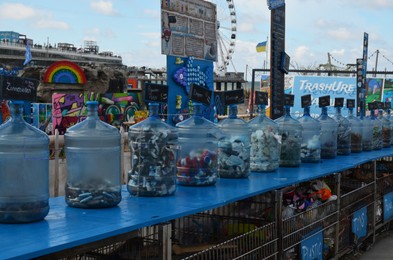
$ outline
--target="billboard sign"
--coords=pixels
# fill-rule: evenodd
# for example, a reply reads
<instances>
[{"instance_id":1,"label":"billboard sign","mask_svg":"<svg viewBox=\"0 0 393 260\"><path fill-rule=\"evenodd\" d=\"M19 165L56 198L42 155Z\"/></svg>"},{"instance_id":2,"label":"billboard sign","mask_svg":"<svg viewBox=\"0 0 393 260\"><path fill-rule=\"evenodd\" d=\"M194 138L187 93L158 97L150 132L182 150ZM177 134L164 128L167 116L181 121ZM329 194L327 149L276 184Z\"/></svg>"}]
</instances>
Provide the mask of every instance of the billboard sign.
<instances>
[{"instance_id":1,"label":"billboard sign","mask_svg":"<svg viewBox=\"0 0 393 260\"><path fill-rule=\"evenodd\" d=\"M180 57L193 57L206 60L217 61L218 54L217 43L217 23L216 5L210 2L199 0L161 0L161 53L165 55L172 55Z\"/></svg>"}]
</instances>

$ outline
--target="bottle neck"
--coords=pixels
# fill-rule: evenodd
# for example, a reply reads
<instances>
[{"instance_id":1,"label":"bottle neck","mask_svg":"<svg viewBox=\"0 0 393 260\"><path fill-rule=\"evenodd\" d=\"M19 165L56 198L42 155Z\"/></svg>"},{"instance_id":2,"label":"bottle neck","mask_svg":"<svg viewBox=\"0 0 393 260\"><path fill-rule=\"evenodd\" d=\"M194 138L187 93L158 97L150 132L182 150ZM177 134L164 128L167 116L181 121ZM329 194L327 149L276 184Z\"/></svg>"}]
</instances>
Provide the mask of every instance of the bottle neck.
<instances>
[{"instance_id":1,"label":"bottle neck","mask_svg":"<svg viewBox=\"0 0 393 260\"><path fill-rule=\"evenodd\" d=\"M310 107L308 106L306 107L304 107L304 115L306 116L310 116Z\"/></svg>"},{"instance_id":2,"label":"bottle neck","mask_svg":"<svg viewBox=\"0 0 393 260\"><path fill-rule=\"evenodd\" d=\"M284 106L284 115L289 116L290 116L290 108L292 107L288 106Z\"/></svg>"},{"instance_id":3,"label":"bottle neck","mask_svg":"<svg viewBox=\"0 0 393 260\"><path fill-rule=\"evenodd\" d=\"M257 112L259 115L266 116L266 106L264 105L260 105L258 106L258 110Z\"/></svg>"},{"instance_id":4,"label":"bottle neck","mask_svg":"<svg viewBox=\"0 0 393 260\"><path fill-rule=\"evenodd\" d=\"M349 108L348 110L348 114L349 116L353 116L353 108Z\"/></svg>"},{"instance_id":5,"label":"bottle neck","mask_svg":"<svg viewBox=\"0 0 393 260\"><path fill-rule=\"evenodd\" d=\"M15 104L11 102L9 103L11 118L14 122L22 122L24 121L23 116L23 105L21 104Z\"/></svg>"},{"instance_id":6,"label":"bottle neck","mask_svg":"<svg viewBox=\"0 0 393 260\"><path fill-rule=\"evenodd\" d=\"M194 112L193 110L194 116L202 116L202 105L199 103L194 103L193 106Z\"/></svg>"},{"instance_id":7,"label":"bottle neck","mask_svg":"<svg viewBox=\"0 0 393 260\"><path fill-rule=\"evenodd\" d=\"M375 110L370 110L370 117L375 118Z\"/></svg>"},{"instance_id":8,"label":"bottle neck","mask_svg":"<svg viewBox=\"0 0 393 260\"><path fill-rule=\"evenodd\" d=\"M341 109L343 108L339 107L336 107L336 115L341 115Z\"/></svg>"},{"instance_id":9,"label":"bottle neck","mask_svg":"<svg viewBox=\"0 0 393 260\"><path fill-rule=\"evenodd\" d=\"M322 111L321 114L323 115L327 115L327 107L322 107Z\"/></svg>"},{"instance_id":10,"label":"bottle neck","mask_svg":"<svg viewBox=\"0 0 393 260\"><path fill-rule=\"evenodd\" d=\"M87 107L87 117L90 118L98 118L98 105L96 104L88 104Z\"/></svg>"},{"instance_id":11,"label":"bottle neck","mask_svg":"<svg viewBox=\"0 0 393 260\"><path fill-rule=\"evenodd\" d=\"M151 117L158 118L159 116L159 104L157 103L150 103L149 106L149 116Z\"/></svg>"},{"instance_id":12,"label":"bottle neck","mask_svg":"<svg viewBox=\"0 0 393 260\"><path fill-rule=\"evenodd\" d=\"M228 118L233 119L237 118L238 109L236 105L232 105L229 107L229 111Z\"/></svg>"}]
</instances>

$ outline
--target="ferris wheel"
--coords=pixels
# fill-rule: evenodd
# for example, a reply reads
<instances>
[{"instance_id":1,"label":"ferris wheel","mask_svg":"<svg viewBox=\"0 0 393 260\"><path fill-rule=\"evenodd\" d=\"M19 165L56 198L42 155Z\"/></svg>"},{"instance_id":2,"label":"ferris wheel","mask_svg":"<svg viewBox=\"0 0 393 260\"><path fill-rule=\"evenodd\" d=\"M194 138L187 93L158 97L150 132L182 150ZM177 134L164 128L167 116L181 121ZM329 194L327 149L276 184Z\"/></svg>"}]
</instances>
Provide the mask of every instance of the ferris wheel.
<instances>
[{"instance_id":1,"label":"ferris wheel","mask_svg":"<svg viewBox=\"0 0 393 260\"><path fill-rule=\"evenodd\" d=\"M231 64L233 68L236 72L232 59L234 53L236 42L237 35L236 18L236 14L234 0L207 0L210 2L215 4L217 9L217 36L218 58L217 62L215 64L215 72L218 74L225 74Z\"/></svg>"}]
</instances>

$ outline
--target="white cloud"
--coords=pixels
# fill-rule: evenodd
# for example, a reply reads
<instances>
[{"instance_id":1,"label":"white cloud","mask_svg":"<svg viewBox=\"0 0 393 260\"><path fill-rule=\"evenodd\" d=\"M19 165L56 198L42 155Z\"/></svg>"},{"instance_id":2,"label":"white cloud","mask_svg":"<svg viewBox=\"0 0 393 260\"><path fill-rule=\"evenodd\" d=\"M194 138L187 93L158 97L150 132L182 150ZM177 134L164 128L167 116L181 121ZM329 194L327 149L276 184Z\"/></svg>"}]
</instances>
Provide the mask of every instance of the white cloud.
<instances>
[{"instance_id":1,"label":"white cloud","mask_svg":"<svg viewBox=\"0 0 393 260\"><path fill-rule=\"evenodd\" d=\"M312 53L310 53L310 49L307 46L303 45L298 47L294 50L293 56L293 60L298 61L296 62L307 60L311 54L312 57Z\"/></svg>"},{"instance_id":2,"label":"white cloud","mask_svg":"<svg viewBox=\"0 0 393 260\"><path fill-rule=\"evenodd\" d=\"M101 14L108 15L115 15L119 13L113 8L113 3L110 1L106 1L102 0L100 1L94 1L90 3L90 7L97 12Z\"/></svg>"},{"instance_id":3,"label":"white cloud","mask_svg":"<svg viewBox=\"0 0 393 260\"><path fill-rule=\"evenodd\" d=\"M160 19L161 15L161 14L160 10L145 9L143 12L143 13L152 18L159 19Z\"/></svg>"},{"instance_id":4,"label":"white cloud","mask_svg":"<svg viewBox=\"0 0 393 260\"><path fill-rule=\"evenodd\" d=\"M37 16L38 12L37 10L33 8L23 4L17 3L5 3L0 5L0 19L9 20L21 20L33 18Z\"/></svg>"},{"instance_id":5,"label":"white cloud","mask_svg":"<svg viewBox=\"0 0 393 260\"><path fill-rule=\"evenodd\" d=\"M351 0L346 3L348 4L355 7L363 7L367 9L378 9L393 8L393 1L391 0L372 0L374 1L366 0Z\"/></svg>"},{"instance_id":6,"label":"white cloud","mask_svg":"<svg viewBox=\"0 0 393 260\"><path fill-rule=\"evenodd\" d=\"M43 19L36 21L34 24L35 27L41 29L51 29L66 30L70 28L70 26L65 22L48 19Z\"/></svg>"},{"instance_id":7,"label":"white cloud","mask_svg":"<svg viewBox=\"0 0 393 260\"><path fill-rule=\"evenodd\" d=\"M359 38L357 34L355 35L352 30L351 32L348 28L342 27L334 29L332 29L328 30L327 33L329 36L333 38L333 40L351 40Z\"/></svg>"},{"instance_id":8,"label":"white cloud","mask_svg":"<svg viewBox=\"0 0 393 260\"><path fill-rule=\"evenodd\" d=\"M345 49L341 49L339 50L335 50L331 51L331 54L333 54L337 56L344 56L346 53Z\"/></svg>"}]
</instances>

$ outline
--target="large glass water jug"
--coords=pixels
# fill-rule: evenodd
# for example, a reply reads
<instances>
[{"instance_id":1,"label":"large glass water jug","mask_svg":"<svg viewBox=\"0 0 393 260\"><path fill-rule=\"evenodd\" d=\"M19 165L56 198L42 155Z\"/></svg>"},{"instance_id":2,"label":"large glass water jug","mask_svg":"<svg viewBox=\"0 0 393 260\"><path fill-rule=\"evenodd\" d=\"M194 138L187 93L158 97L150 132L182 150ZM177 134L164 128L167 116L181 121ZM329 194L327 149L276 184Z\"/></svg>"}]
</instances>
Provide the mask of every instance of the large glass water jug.
<instances>
[{"instance_id":1,"label":"large glass water jug","mask_svg":"<svg viewBox=\"0 0 393 260\"><path fill-rule=\"evenodd\" d=\"M266 115L266 105L258 105L258 111L257 116L248 122L252 132L251 137L251 149L250 153L251 157L251 162L250 167L251 171L260 172L266 172L275 171L279 166L281 147L281 136L279 132L278 124L268 117Z\"/></svg>"},{"instance_id":2,"label":"large glass water jug","mask_svg":"<svg viewBox=\"0 0 393 260\"><path fill-rule=\"evenodd\" d=\"M373 122L370 118L369 116L362 116L361 119L363 127L362 136L362 151L372 151L373 149L373 128L374 130Z\"/></svg>"},{"instance_id":3,"label":"large glass water jug","mask_svg":"<svg viewBox=\"0 0 393 260\"><path fill-rule=\"evenodd\" d=\"M321 149L320 136L321 126L319 121L315 119L310 116L310 106L306 106L304 109L304 113L302 117L298 120L302 126L302 134L301 157L301 161L305 163L315 163L320 162L321 156Z\"/></svg>"},{"instance_id":4,"label":"large glass water jug","mask_svg":"<svg viewBox=\"0 0 393 260\"><path fill-rule=\"evenodd\" d=\"M378 118L382 123L382 144L383 148L387 148L391 146L391 124L388 118L383 114L385 106L383 102L378 102Z\"/></svg>"},{"instance_id":5,"label":"large glass water jug","mask_svg":"<svg viewBox=\"0 0 393 260\"><path fill-rule=\"evenodd\" d=\"M348 119L342 115L343 100L345 100L342 98L336 98L335 101L335 114L333 118L334 119L335 119L338 125L337 128L337 154L340 155L349 155L351 152L351 127L350 123Z\"/></svg>"},{"instance_id":6,"label":"large glass water jug","mask_svg":"<svg viewBox=\"0 0 393 260\"><path fill-rule=\"evenodd\" d=\"M378 118L375 111L377 110L377 104L374 102L368 104L370 111L370 115L369 117L371 121L373 128L373 132L372 130L373 135L372 144L373 150L377 150L382 149L383 145L382 144L382 121L378 119Z\"/></svg>"},{"instance_id":7,"label":"large glass water jug","mask_svg":"<svg viewBox=\"0 0 393 260\"><path fill-rule=\"evenodd\" d=\"M355 153L362 152L363 129L363 124L361 120L353 114L353 105L349 106L348 107L348 103L354 104L354 100L347 100L348 114L347 118L350 124L351 128L351 152Z\"/></svg>"},{"instance_id":8,"label":"large glass water jug","mask_svg":"<svg viewBox=\"0 0 393 260\"><path fill-rule=\"evenodd\" d=\"M178 138L176 128L162 121L159 117L159 103L149 103L149 117L133 126L129 128L128 135L129 146L132 152L131 169L128 174L128 183L127 188L131 195L142 196L162 196L173 195L176 190L176 164L178 148Z\"/></svg>"},{"instance_id":9,"label":"large glass water jug","mask_svg":"<svg viewBox=\"0 0 393 260\"><path fill-rule=\"evenodd\" d=\"M218 175L217 168L217 159L219 132L219 128L212 122L203 117L201 103L193 103L193 115L189 118L175 125L178 129L180 150L179 157L177 164L177 184L189 186L206 186L213 185L216 183Z\"/></svg>"},{"instance_id":10,"label":"large glass water jug","mask_svg":"<svg viewBox=\"0 0 393 260\"><path fill-rule=\"evenodd\" d=\"M45 218L49 211L49 138L45 133L25 122L23 118L23 101L10 101L9 104L11 114L10 119L0 126L0 218L0 223L21 223L37 221Z\"/></svg>"},{"instance_id":11,"label":"large glass water jug","mask_svg":"<svg viewBox=\"0 0 393 260\"><path fill-rule=\"evenodd\" d=\"M302 132L302 127L298 120L294 119L290 114L290 106L285 104L284 111L284 115L274 121L278 124L282 142L281 148L280 159L279 165L285 167L298 167L301 162L301 154Z\"/></svg>"},{"instance_id":12,"label":"large glass water jug","mask_svg":"<svg viewBox=\"0 0 393 260\"><path fill-rule=\"evenodd\" d=\"M87 109L87 115L86 119L67 129L64 136L65 140L65 151L66 157L67 175L65 191L65 198L66 202L69 206L83 208L101 208L112 207L118 204L121 200L121 140L120 133L118 129L100 120L98 116L98 101L89 101L86 103Z\"/></svg>"},{"instance_id":13,"label":"large glass water jug","mask_svg":"<svg viewBox=\"0 0 393 260\"><path fill-rule=\"evenodd\" d=\"M327 111L328 107L326 106L322 106L321 111L321 113L317 120L321 123L321 158L324 159L335 158L337 155L337 131L338 123L328 115Z\"/></svg>"},{"instance_id":14,"label":"large glass water jug","mask_svg":"<svg viewBox=\"0 0 393 260\"><path fill-rule=\"evenodd\" d=\"M391 102L385 102L386 117L389 121L391 126L391 147L393 144L393 116L391 114Z\"/></svg>"},{"instance_id":15,"label":"large glass water jug","mask_svg":"<svg viewBox=\"0 0 393 260\"><path fill-rule=\"evenodd\" d=\"M238 109L237 105L230 105L229 108L228 118L221 121L218 125L223 136L218 143L218 174L220 178L246 178L250 173L250 148L251 130L243 119L237 117Z\"/></svg>"}]
</instances>

